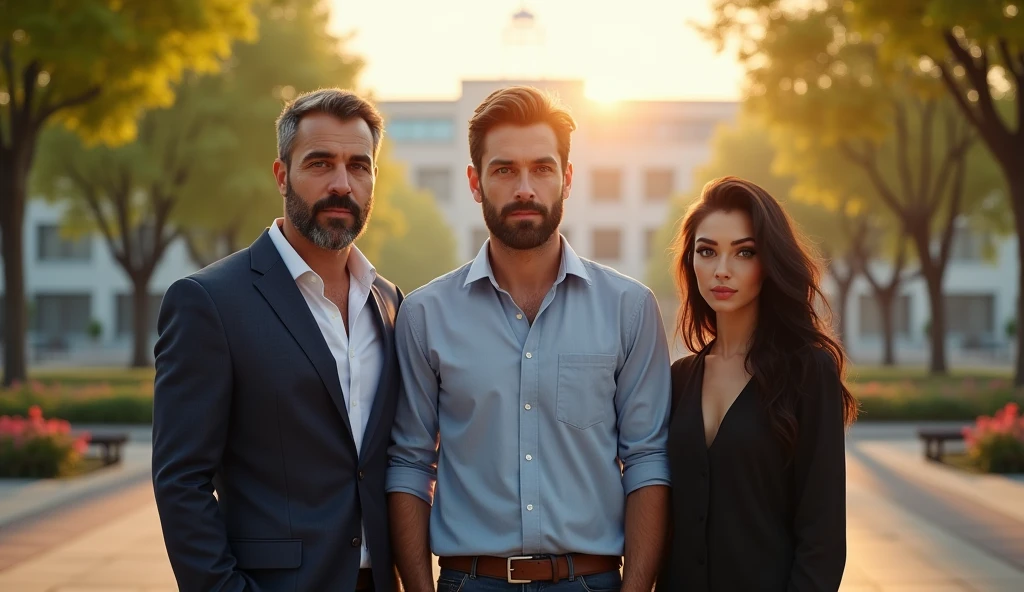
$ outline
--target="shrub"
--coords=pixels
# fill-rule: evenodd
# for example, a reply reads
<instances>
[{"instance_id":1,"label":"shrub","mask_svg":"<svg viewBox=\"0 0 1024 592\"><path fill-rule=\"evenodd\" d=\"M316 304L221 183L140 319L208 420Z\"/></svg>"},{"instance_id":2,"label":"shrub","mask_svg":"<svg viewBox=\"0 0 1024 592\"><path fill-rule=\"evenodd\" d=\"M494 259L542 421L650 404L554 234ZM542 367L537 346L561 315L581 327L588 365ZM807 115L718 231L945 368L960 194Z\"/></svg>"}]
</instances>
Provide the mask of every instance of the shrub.
<instances>
[{"instance_id":1,"label":"shrub","mask_svg":"<svg viewBox=\"0 0 1024 592\"><path fill-rule=\"evenodd\" d=\"M991 417L985 416L978 417L974 426L963 429L969 456L981 470L994 473L1007 473L1024 472L1024 418L1019 415L1019 406L1015 403L1009 403Z\"/></svg>"},{"instance_id":2,"label":"shrub","mask_svg":"<svg viewBox=\"0 0 1024 592\"><path fill-rule=\"evenodd\" d=\"M28 410L28 417L0 415L0 477L16 477L49 478L69 473L75 468L85 451L89 438L88 434L72 436L69 422L59 419L44 419L42 410L36 405Z\"/></svg>"}]
</instances>

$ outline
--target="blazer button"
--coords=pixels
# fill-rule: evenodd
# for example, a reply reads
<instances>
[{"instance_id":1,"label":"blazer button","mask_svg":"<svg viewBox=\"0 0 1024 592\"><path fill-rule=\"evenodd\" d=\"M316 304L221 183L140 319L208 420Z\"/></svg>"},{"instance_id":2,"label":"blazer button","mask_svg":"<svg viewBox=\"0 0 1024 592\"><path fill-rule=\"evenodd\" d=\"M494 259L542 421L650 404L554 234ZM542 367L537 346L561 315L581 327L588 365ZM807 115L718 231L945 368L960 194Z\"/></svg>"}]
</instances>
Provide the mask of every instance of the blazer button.
<instances>
[{"instance_id":1,"label":"blazer button","mask_svg":"<svg viewBox=\"0 0 1024 592\"><path fill-rule=\"evenodd\" d=\"M359 471L357 476L359 480L363 480L364 476L364 472L363 471Z\"/></svg>"},{"instance_id":2,"label":"blazer button","mask_svg":"<svg viewBox=\"0 0 1024 592\"><path fill-rule=\"evenodd\" d=\"M702 556L697 559L699 565L704 565L705 563L705 558Z\"/></svg>"},{"instance_id":3,"label":"blazer button","mask_svg":"<svg viewBox=\"0 0 1024 592\"><path fill-rule=\"evenodd\" d=\"M359 547L361 543L361 539L358 537L352 539L351 544L352 547Z\"/></svg>"}]
</instances>

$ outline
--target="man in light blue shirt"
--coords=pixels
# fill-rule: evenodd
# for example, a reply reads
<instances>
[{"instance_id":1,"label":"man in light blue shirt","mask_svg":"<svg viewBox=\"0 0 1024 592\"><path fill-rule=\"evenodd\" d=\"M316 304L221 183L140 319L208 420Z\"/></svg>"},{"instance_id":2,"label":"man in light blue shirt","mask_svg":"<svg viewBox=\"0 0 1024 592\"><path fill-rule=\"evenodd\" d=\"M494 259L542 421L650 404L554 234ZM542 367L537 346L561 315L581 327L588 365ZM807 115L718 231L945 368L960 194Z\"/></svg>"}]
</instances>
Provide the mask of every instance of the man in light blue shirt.
<instances>
[{"instance_id":1,"label":"man in light blue shirt","mask_svg":"<svg viewBox=\"0 0 1024 592\"><path fill-rule=\"evenodd\" d=\"M482 209L491 236L473 261L407 296L396 323L396 345L404 386L397 410L387 478L391 529L399 571L408 592L433 591L431 551L440 557L439 591L518 591L523 583L536 583L549 592L598 590L651 591L667 535L669 472L666 447L670 394L670 362L658 304L648 287L613 270L578 257L557 231L572 183L572 165L567 161L574 119L551 98L530 86L497 90L478 107L470 123L469 185Z\"/></svg>"}]
</instances>

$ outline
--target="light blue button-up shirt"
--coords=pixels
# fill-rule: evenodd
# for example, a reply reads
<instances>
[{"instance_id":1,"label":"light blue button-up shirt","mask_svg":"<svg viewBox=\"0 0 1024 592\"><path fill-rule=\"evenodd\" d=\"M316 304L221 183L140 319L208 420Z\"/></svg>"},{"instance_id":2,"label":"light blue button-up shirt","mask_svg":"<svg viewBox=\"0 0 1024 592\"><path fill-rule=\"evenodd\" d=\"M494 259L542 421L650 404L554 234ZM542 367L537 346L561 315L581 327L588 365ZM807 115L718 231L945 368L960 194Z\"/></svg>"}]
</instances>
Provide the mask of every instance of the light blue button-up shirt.
<instances>
[{"instance_id":1,"label":"light blue button-up shirt","mask_svg":"<svg viewBox=\"0 0 1024 592\"><path fill-rule=\"evenodd\" d=\"M623 554L625 497L644 486L670 484L666 447L670 396L670 361L657 300L646 286L611 269L578 257L563 238L560 271L533 324L494 279L486 242L474 261L407 295L396 322L396 345L404 386L395 421L386 491L411 493L433 504L430 519L431 551L438 556L487 555L504 557L548 553Z\"/></svg>"}]
</instances>

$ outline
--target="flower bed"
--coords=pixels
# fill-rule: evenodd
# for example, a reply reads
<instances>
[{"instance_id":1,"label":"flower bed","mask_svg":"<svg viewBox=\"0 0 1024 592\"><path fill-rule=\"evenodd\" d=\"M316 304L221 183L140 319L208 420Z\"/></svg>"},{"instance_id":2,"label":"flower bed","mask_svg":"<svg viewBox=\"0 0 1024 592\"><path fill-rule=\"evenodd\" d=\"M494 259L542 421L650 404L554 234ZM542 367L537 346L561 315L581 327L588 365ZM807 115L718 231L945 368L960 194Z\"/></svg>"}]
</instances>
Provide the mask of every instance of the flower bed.
<instances>
[{"instance_id":1,"label":"flower bed","mask_svg":"<svg viewBox=\"0 0 1024 592\"><path fill-rule=\"evenodd\" d=\"M72 474L76 472L88 445L89 434L72 436L70 422L60 419L45 419L39 406L32 406L28 411L28 417L0 415L0 477L48 478Z\"/></svg>"},{"instance_id":2,"label":"flower bed","mask_svg":"<svg viewBox=\"0 0 1024 592\"><path fill-rule=\"evenodd\" d=\"M978 417L974 426L965 428L964 433L968 456L973 464L982 471L993 473L1024 473L1024 418L1020 414L1020 407L1015 403L1009 403L990 417L984 416Z\"/></svg>"}]
</instances>

